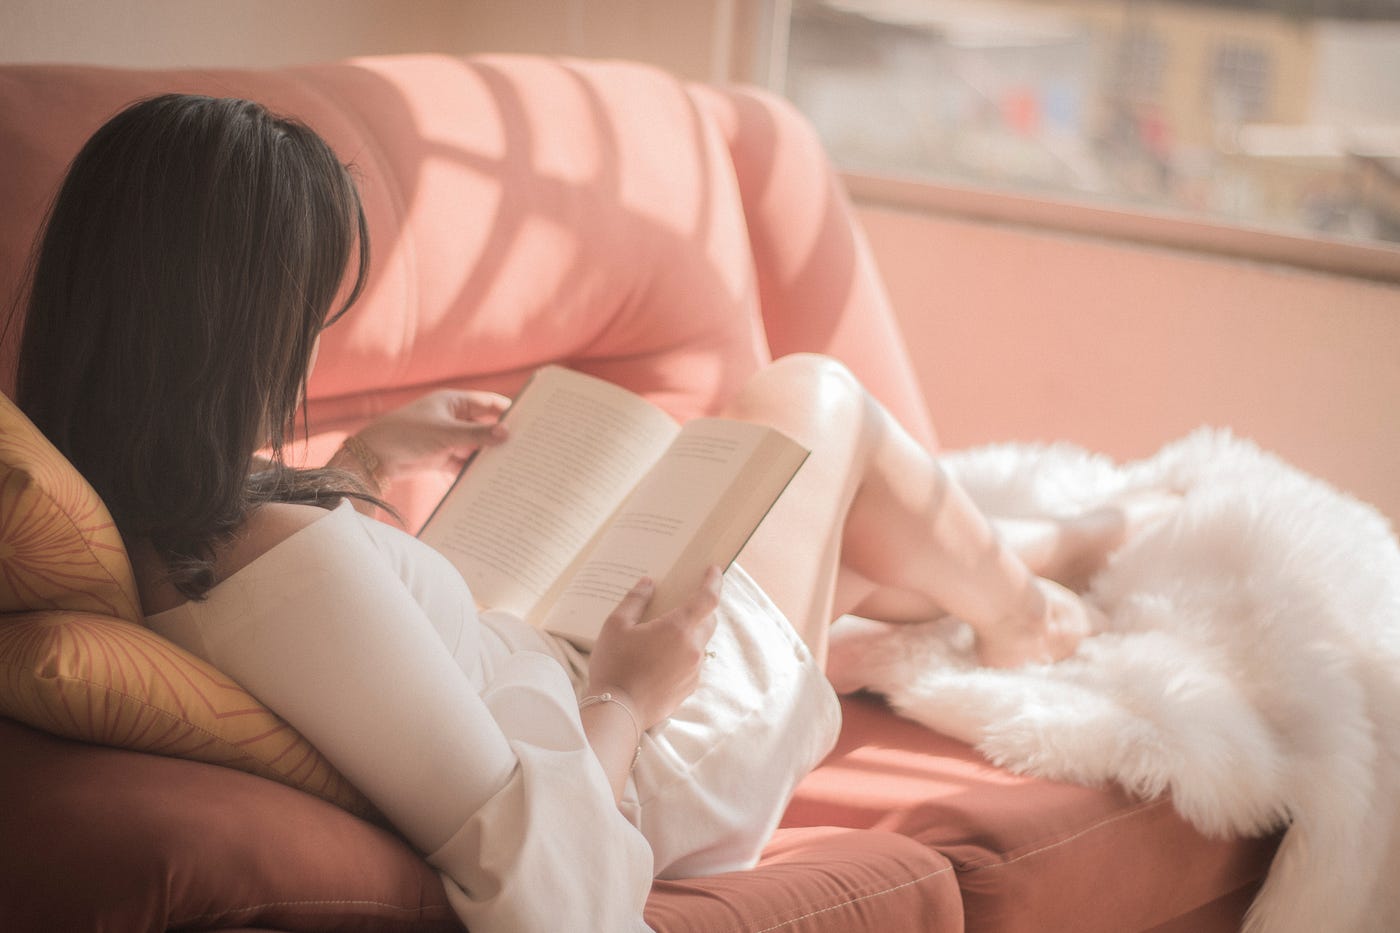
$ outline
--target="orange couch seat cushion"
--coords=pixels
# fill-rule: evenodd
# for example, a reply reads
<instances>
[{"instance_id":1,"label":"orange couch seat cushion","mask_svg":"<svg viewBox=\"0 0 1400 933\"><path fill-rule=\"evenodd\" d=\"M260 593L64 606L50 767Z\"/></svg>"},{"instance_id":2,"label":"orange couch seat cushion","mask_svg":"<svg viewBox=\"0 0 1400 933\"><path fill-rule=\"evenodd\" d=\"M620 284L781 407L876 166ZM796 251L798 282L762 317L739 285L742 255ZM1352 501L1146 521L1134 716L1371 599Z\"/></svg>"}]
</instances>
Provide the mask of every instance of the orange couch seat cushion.
<instances>
[{"instance_id":1,"label":"orange couch seat cushion","mask_svg":"<svg viewBox=\"0 0 1400 933\"><path fill-rule=\"evenodd\" d=\"M783 821L785 826L835 825L892 831L914 839L947 857L956 869L970 931L1112 933L1148 929L1196 909L1264 876L1277 843L1274 838L1238 840L1224 844L1201 835L1175 815L1168 798L1140 802L1119 789L1096 789L1016 775L993 767L972 747L901 718L876 699L858 695L843 700L845 723L842 736L829 758L800 785Z\"/></svg>"}]
</instances>

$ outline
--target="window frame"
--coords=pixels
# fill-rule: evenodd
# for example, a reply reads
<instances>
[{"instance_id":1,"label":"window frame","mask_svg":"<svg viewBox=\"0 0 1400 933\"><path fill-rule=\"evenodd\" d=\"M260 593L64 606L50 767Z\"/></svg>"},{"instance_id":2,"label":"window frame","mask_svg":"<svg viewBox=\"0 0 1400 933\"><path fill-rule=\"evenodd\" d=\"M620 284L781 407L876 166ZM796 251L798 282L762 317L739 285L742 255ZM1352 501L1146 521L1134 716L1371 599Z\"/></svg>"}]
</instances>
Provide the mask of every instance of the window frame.
<instances>
[{"instance_id":1,"label":"window frame","mask_svg":"<svg viewBox=\"0 0 1400 933\"><path fill-rule=\"evenodd\" d=\"M905 210L1068 235L1076 235L1186 251L1209 256L1276 264L1400 286L1400 249L1353 240L1288 233L1177 214L979 187L884 175L839 171L848 193L857 204Z\"/></svg>"},{"instance_id":2,"label":"window frame","mask_svg":"<svg viewBox=\"0 0 1400 933\"><path fill-rule=\"evenodd\" d=\"M1282 231L1165 209L1040 194L949 181L852 171L836 166L850 196L859 204L913 211L1063 234L1085 236L1187 251L1203 255L1275 264L1389 284L1400 284L1400 247L1378 242ZM743 77L781 95L784 90L792 0L737 0L742 14L736 23L748 36L741 54L730 57L735 64L746 59Z\"/></svg>"}]
</instances>

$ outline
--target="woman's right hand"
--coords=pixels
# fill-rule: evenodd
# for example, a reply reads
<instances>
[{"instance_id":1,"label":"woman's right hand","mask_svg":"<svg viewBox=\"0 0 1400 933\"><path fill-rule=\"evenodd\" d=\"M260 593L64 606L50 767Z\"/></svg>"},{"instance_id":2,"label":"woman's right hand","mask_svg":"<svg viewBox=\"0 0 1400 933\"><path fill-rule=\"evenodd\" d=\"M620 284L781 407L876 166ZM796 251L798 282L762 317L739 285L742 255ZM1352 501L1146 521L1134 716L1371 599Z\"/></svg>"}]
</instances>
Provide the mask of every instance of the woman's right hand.
<instances>
[{"instance_id":1,"label":"woman's right hand","mask_svg":"<svg viewBox=\"0 0 1400 933\"><path fill-rule=\"evenodd\" d=\"M643 731L665 719L697 686L708 642L716 627L715 610L718 604L723 579L718 567L711 567L699 587L682 605L650 621L641 621L654 589L650 580L639 581L606 620L590 654L588 694L596 695L606 692L618 697L635 715Z\"/></svg>"},{"instance_id":2,"label":"woman's right hand","mask_svg":"<svg viewBox=\"0 0 1400 933\"><path fill-rule=\"evenodd\" d=\"M498 421L509 406L510 398L494 393L470 390L442 389L427 394L407 404L380 415L357 431L356 435L379 462L373 480L377 483L386 484L401 475L427 469L460 469L468 456L478 448L502 443L506 436L505 427Z\"/></svg>"}]
</instances>

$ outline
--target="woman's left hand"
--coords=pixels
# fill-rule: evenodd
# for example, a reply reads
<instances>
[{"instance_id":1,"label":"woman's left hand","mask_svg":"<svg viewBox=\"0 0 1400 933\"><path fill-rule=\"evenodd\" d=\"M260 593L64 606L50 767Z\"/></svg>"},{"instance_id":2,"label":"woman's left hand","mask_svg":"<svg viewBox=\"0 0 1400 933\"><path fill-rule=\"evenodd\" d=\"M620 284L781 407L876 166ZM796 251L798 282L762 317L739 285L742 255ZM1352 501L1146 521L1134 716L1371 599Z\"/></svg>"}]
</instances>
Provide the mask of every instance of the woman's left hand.
<instances>
[{"instance_id":1,"label":"woman's left hand","mask_svg":"<svg viewBox=\"0 0 1400 933\"><path fill-rule=\"evenodd\" d=\"M507 397L491 392L446 389L433 392L376 418L355 434L378 461L375 477L382 485L401 475L425 469L456 469L477 448L500 443L506 436L506 428L498 420L511 402Z\"/></svg>"}]
</instances>

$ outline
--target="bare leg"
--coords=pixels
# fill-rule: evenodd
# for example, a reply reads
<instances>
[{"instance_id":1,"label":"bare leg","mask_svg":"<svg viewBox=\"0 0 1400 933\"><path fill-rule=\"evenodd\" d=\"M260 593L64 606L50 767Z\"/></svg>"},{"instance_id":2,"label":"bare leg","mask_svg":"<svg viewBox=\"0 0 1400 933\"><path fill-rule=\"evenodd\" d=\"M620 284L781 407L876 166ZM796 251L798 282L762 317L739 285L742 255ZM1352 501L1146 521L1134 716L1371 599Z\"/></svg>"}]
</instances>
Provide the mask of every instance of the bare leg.
<instances>
[{"instance_id":1,"label":"bare leg","mask_svg":"<svg viewBox=\"0 0 1400 933\"><path fill-rule=\"evenodd\" d=\"M1034 573L1077 591L1087 587L1093 575L1105 565L1108 554L1152 524L1173 513L1181 504L1180 493L1167 489L1148 489L1137 491L1077 515L1061 519L991 518L997 533Z\"/></svg>"},{"instance_id":2,"label":"bare leg","mask_svg":"<svg viewBox=\"0 0 1400 933\"><path fill-rule=\"evenodd\" d=\"M1105 509L1065 519L1038 518L1030 519L988 517L994 532L1034 575L1057 582L1076 591L1082 591L1095 571L1100 569L1108 552L1126 538L1129 526L1125 517L1114 521L1115 510ZM863 587L870 593L852 607L837 607L868 618L891 622L914 622L930 620L945 612L926 593L885 588L843 567L847 580L845 592L858 593Z\"/></svg>"},{"instance_id":3,"label":"bare leg","mask_svg":"<svg viewBox=\"0 0 1400 933\"><path fill-rule=\"evenodd\" d=\"M828 627L835 615L858 608L864 613L896 622L951 612L968 622L978 634L979 653L985 663L1008 666L1033 660L1048 660L1069 653L1087 628L1089 611L1072 595L1036 577L937 462L860 385L842 365L824 357L801 354L779 360L757 375L728 406L727 415L773 425L812 449L812 456L739 558L789 618L817 657L824 661Z\"/></svg>"}]
</instances>

